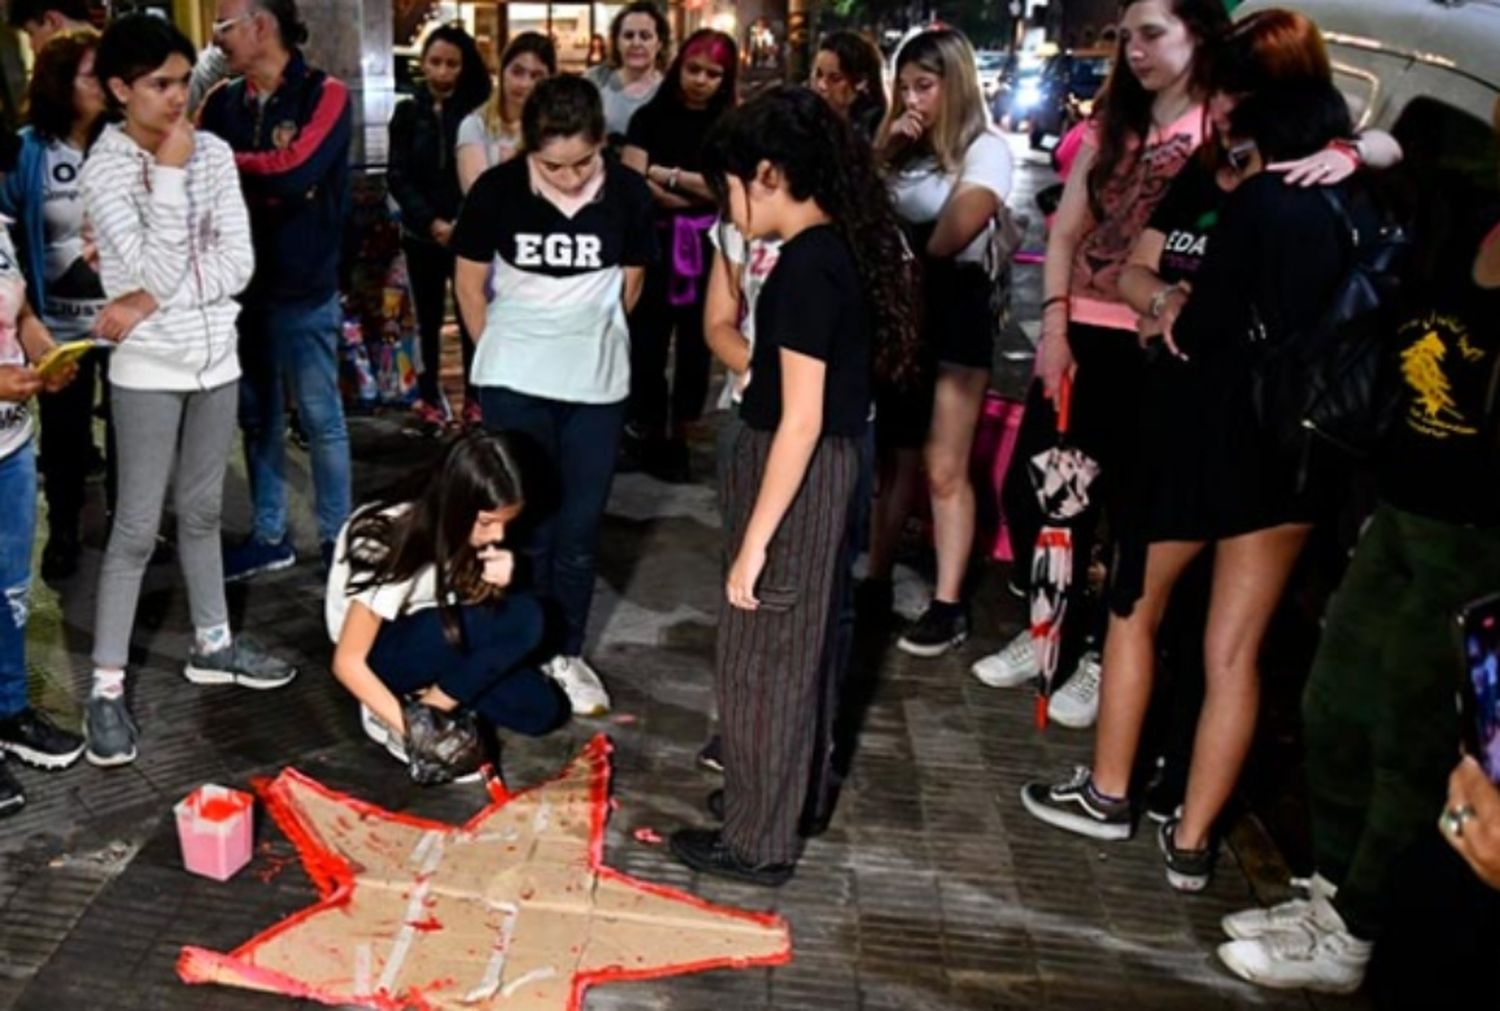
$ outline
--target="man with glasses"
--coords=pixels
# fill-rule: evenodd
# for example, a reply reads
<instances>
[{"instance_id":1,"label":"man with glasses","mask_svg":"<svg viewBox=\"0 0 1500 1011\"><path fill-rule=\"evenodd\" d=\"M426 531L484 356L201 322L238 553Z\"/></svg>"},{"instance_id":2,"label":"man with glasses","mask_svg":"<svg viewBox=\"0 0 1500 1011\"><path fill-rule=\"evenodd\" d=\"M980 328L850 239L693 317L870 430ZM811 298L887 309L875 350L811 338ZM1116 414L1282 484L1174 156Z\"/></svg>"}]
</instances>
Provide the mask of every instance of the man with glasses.
<instances>
[{"instance_id":1,"label":"man with glasses","mask_svg":"<svg viewBox=\"0 0 1500 1011\"><path fill-rule=\"evenodd\" d=\"M200 112L201 127L225 139L234 150L250 215L256 258L256 273L243 296L239 330L241 366L240 416L254 509L254 529L248 540L225 551L225 578L229 582L292 566L297 561L288 532L285 481L285 392L290 391L309 441L319 541L326 569L335 539L350 510L349 445L338 385L336 346L341 322L337 277L348 191L351 108L346 85L307 64L299 48L308 36L293 0L218 0L213 36L234 78L209 93Z\"/></svg>"}]
</instances>

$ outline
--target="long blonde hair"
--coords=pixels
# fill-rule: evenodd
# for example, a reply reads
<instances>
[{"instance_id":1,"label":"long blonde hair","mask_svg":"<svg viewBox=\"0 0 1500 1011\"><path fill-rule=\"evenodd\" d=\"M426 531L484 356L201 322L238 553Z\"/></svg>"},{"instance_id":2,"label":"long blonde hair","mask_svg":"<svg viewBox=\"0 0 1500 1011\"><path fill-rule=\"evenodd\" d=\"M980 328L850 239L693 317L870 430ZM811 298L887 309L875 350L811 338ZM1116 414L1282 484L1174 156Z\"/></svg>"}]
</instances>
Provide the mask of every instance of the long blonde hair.
<instances>
[{"instance_id":1,"label":"long blonde hair","mask_svg":"<svg viewBox=\"0 0 1500 1011\"><path fill-rule=\"evenodd\" d=\"M884 148L892 124L907 111L899 84L900 73L907 65L914 64L942 79L942 97L937 118L928 130L923 143L909 146L897 157L900 162L925 153L933 154L945 172L958 170L971 143L991 128L978 77L974 52L968 40L959 32L949 29L935 29L920 33L906 42L898 52L895 71L896 79L891 105L880 128L877 146Z\"/></svg>"},{"instance_id":2,"label":"long blonde hair","mask_svg":"<svg viewBox=\"0 0 1500 1011\"><path fill-rule=\"evenodd\" d=\"M514 60L528 53L537 57L547 69L549 77L557 74L557 60L555 47L551 40L538 32L528 31L517 35L506 47L501 57L497 83L484 110L483 116L485 128L492 137L498 137L508 129L504 118L506 98L505 93L505 70ZM520 116L512 125L515 133L520 134Z\"/></svg>"}]
</instances>

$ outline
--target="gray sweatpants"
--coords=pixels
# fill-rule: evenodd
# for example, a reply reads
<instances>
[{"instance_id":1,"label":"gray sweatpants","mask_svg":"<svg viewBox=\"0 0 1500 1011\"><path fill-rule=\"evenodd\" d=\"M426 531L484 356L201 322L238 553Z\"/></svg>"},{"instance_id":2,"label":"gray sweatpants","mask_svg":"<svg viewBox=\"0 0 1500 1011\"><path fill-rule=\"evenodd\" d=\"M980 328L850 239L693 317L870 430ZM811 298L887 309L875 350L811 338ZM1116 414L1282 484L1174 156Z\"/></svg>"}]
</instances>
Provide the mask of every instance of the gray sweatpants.
<instances>
[{"instance_id":1,"label":"gray sweatpants","mask_svg":"<svg viewBox=\"0 0 1500 1011\"><path fill-rule=\"evenodd\" d=\"M154 550L175 458L175 509L177 516L177 550L183 571L194 628L207 629L228 622L223 580L220 523L224 476L236 423L239 385L237 381L203 392L140 391L113 386L110 392L112 417L118 448L118 496L111 535L100 573L95 628L94 665L104 668L125 668L144 573Z\"/></svg>"}]
</instances>

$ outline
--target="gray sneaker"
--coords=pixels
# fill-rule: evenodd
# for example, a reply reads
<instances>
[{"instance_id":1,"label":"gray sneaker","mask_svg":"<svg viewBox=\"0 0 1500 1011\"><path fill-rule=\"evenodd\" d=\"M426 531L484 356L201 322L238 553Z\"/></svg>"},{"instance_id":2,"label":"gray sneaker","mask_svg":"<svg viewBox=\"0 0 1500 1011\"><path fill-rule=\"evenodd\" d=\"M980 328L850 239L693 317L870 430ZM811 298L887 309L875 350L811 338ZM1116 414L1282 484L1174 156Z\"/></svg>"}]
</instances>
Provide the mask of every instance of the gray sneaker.
<instances>
[{"instance_id":1,"label":"gray sneaker","mask_svg":"<svg viewBox=\"0 0 1500 1011\"><path fill-rule=\"evenodd\" d=\"M139 733L122 695L116 698L90 697L85 705L84 728L87 744L85 756L89 763L104 768L132 763L137 758L137 741Z\"/></svg>"},{"instance_id":2,"label":"gray sneaker","mask_svg":"<svg viewBox=\"0 0 1500 1011\"><path fill-rule=\"evenodd\" d=\"M191 682L201 685L233 685L260 690L280 688L290 683L298 673L295 667L271 656L252 637L241 635L235 637L230 646L205 654L191 651L183 674Z\"/></svg>"}]
</instances>

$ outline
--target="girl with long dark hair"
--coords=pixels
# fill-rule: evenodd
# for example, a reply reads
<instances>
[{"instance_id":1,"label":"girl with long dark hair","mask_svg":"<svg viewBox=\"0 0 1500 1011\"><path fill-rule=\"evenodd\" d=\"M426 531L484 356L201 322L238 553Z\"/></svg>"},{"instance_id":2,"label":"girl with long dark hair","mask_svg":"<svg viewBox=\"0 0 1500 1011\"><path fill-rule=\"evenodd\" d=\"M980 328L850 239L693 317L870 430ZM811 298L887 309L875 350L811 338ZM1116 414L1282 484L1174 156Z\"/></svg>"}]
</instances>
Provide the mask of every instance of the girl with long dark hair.
<instances>
[{"instance_id":1,"label":"girl with long dark hair","mask_svg":"<svg viewBox=\"0 0 1500 1011\"><path fill-rule=\"evenodd\" d=\"M722 830L679 830L672 838L673 854L694 869L764 885L779 885L790 878L801 849L799 827L814 757L822 699L838 651L825 649L839 589L840 561L876 374L896 382L909 376L915 340L900 232L867 150L829 105L805 88L777 88L725 118L706 151L705 168L725 213L744 236L781 239L781 256L757 304L756 342L741 414L744 424L734 446L724 488L731 562L721 608L716 665L725 772Z\"/></svg>"},{"instance_id":2,"label":"girl with long dark hair","mask_svg":"<svg viewBox=\"0 0 1500 1011\"><path fill-rule=\"evenodd\" d=\"M731 36L705 28L691 35L683 44L658 94L632 118L622 161L648 179L655 202L664 259L648 272L646 288L631 320L632 384L630 415L632 446L659 476L678 481L688 479L685 426L701 417L707 394L710 357L703 333L704 308L713 253L709 233L718 218L708 184L701 172L702 147L709 130L737 100L738 50ZM669 351L675 347L670 394L665 376Z\"/></svg>"},{"instance_id":3,"label":"girl with long dark hair","mask_svg":"<svg viewBox=\"0 0 1500 1011\"><path fill-rule=\"evenodd\" d=\"M29 301L55 339L66 342L86 337L105 302L78 181L86 149L106 110L103 90L93 71L99 36L90 29L56 35L38 53L27 95L27 125L21 132L21 150L17 166L0 187L0 213L17 220L20 251L25 260ZM67 579L78 570L80 524L87 474L98 455L93 442L94 401L104 353L96 350L80 360L78 380L53 396L41 398L40 462L48 504L49 538L42 555L41 574L47 580Z\"/></svg>"},{"instance_id":4,"label":"girl with long dark hair","mask_svg":"<svg viewBox=\"0 0 1500 1011\"><path fill-rule=\"evenodd\" d=\"M428 747L432 728L447 730L454 714L472 711L492 725L532 735L547 733L566 719L568 710L559 690L534 666L543 631L542 608L535 598L511 589L515 561L506 536L526 505L520 471L508 438L478 429L450 444L437 464L406 487L358 509L339 536L325 601L327 626L335 647L332 672L360 703L364 730L403 762L443 763ZM442 768L429 781L449 779L473 771L469 766Z\"/></svg>"},{"instance_id":5,"label":"girl with long dark hair","mask_svg":"<svg viewBox=\"0 0 1500 1011\"><path fill-rule=\"evenodd\" d=\"M468 115L460 125L457 140L457 166L461 190L466 194L484 171L509 160L522 150L521 115L526 102L538 82L557 73L557 60L555 48L551 40L537 32L523 32L511 40L501 56L498 84L488 102Z\"/></svg>"},{"instance_id":6,"label":"girl with long dark hair","mask_svg":"<svg viewBox=\"0 0 1500 1011\"><path fill-rule=\"evenodd\" d=\"M634 114L653 98L664 80L671 49L671 25L661 8L651 0L634 0L619 10L610 24L610 60L589 68L584 77L599 90L604 111L608 143L616 151L622 145Z\"/></svg>"},{"instance_id":7,"label":"girl with long dark hair","mask_svg":"<svg viewBox=\"0 0 1500 1011\"><path fill-rule=\"evenodd\" d=\"M872 144L888 108L883 78L883 61L879 49L865 36L851 30L836 30L820 38L809 82L810 87L822 97L851 124L857 136Z\"/></svg>"},{"instance_id":8,"label":"girl with long dark hair","mask_svg":"<svg viewBox=\"0 0 1500 1011\"><path fill-rule=\"evenodd\" d=\"M462 199L456 155L460 123L490 96L491 84L487 68L473 38L458 25L442 25L429 32L421 51L422 82L412 96L397 105L389 125L388 186L401 211L403 244L421 340L422 369L419 378L419 398L412 409L416 424L434 435L453 417L440 386L441 334L455 261L448 246ZM472 358L472 341L460 318L460 331L466 362ZM472 413L473 397L466 396L465 413Z\"/></svg>"},{"instance_id":9,"label":"girl with long dark hair","mask_svg":"<svg viewBox=\"0 0 1500 1011\"><path fill-rule=\"evenodd\" d=\"M1154 672L1155 636L1178 576L1211 544L1214 567L1203 646L1206 687L1182 809L1158 829L1168 880L1178 890L1197 891L1207 886L1214 862L1216 821L1234 789L1253 735L1259 699L1258 653L1273 612L1315 520L1328 514L1348 477L1321 453L1302 483L1297 459L1287 459L1256 420L1251 394L1253 318L1264 321L1271 341L1288 340L1323 314L1349 264L1345 226L1317 191L1292 184L1266 166L1315 154L1334 142L1353 138L1347 105L1332 83L1320 34L1306 18L1261 15L1234 30L1226 57L1215 60L1215 137L1237 177L1231 197L1192 216L1195 228L1214 215L1189 292L1163 284L1144 315L1172 350L1188 356L1191 371L1182 385L1171 381L1146 411L1155 434L1136 461L1146 507L1121 514L1142 529L1121 531L1117 579L1124 580L1133 566L1123 556L1136 540L1148 541L1139 587L1121 585L1104 650L1105 678L1093 766L1058 784L1030 783L1021 794L1029 811L1048 823L1102 839L1130 835L1129 788ZM1278 64L1302 69L1272 80L1259 68ZM1247 60L1260 49L1279 49L1278 59ZM1174 257L1192 253L1196 239L1173 248ZM1177 203L1162 203L1164 214L1179 215Z\"/></svg>"},{"instance_id":10,"label":"girl with long dark hair","mask_svg":"<svg viewBox=\"0 0 1500 1011\"><path fill-rule=\"evenodd\" d=\"M604 115L597 90L580 78L561 76L539 82L522 115L525 154L484 174L466 199L455 236L459 304L469 326L482 335L470 378L479 391L486 426L525 439L555 480L556 502L549 502L521 540L538 594L558 605L562 619L556 652L544 670L561 683L579 715L597 715L609 709L609 698L598 676L582 656L595 582L595 551L619 447L630 383L630 335L625 315L639 296L646 268L655 256L650 193L641 177L605 155ZM486 293L493 270L493 299Z\"/></svg>"},{"instance_id":11,"label":"girl with long dark hair","mask_svg":"<svg viewBox=\"0 0 1500 1011\"><path fill-rule=\"evenodd\" d=\"M997 272L987 266L990 242L1011 187L1012 167L1008 146L989 123L969 42L953 30L934 30L912 37L898 53L896 97L876 142L897 212L923 267L923 341L937 368L919 395L901 393L882 399L882 492L876 503L868 585L888 588L896 547L925 465L931 498L938 571L934 599L925 614L897 641L900 649L915 656L937 657L968 637L964 587L974 534L976 501L969 475L969 459L992 363L997 314L992 305Z\"/></svg>"},{"instance_id":12,"label":"girl with long dark hair","mask_svg":"<svg viewBox=\"0 0 1500 1011\"><path fill-rule=\"evenodd\" d=\"M1221 0L1128 0L1124 5L1114 66L1094 112L1093 128L1070 171L1049 239L1045 265L1041 339L1032 386L1002 498L1020 571L1029 563L1042 519L1025 461L1057 443L1055 400L1064 381L1072 383L1070 441L1101 466L1090 494L1092 506L1071 523L1074 558L1058 669L1071 674L1052 700L1080 711L1074 725L1091 726L1097 709L1100 666L1097 650L1106 625L1105 609L1090 598L1088 576L1102 515L1117 510L1116 496L1132 450L1133 426L1121 422L1138 414L1144 357L1136 336L1136 313L1122 300L1117 281L1134 244L1173 178L1198 148L1204 136L1207 61L1204 48L1228 27L1228 18ZM1004 649L973 664L973 674L993 688L1032 684L1040 669L1029 630L1023 629ZM1027 588L1024 571L1012 581L1020 590Z\"/></svg>"}]
</instances>

